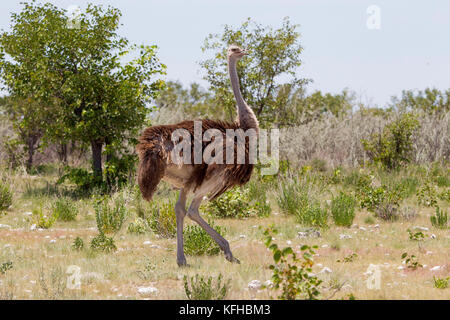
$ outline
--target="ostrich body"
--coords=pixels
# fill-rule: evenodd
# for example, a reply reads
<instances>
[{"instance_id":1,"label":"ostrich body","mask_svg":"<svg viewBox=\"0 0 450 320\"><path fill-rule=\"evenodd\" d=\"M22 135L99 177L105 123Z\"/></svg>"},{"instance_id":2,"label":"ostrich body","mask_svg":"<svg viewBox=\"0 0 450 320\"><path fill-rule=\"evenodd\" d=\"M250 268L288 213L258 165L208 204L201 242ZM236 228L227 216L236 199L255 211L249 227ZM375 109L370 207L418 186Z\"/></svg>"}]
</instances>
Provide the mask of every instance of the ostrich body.
<instances>
[{"instance_id":1,"label":"ostrich body","mask_svg":"<svg viewBox=\"0 0 450 320\"><path fill-rule=\"evenodd\" d=\"M237 185L243 185L249 181L254 165L247 161L249 153L249 143L245 141L245 163L239 164L236 160L232 164L206 163L203 159L199 165L194 162L187 164L182 164L174 162L170 155L175 146L172 140L172 133L178 129L184 129L194 138L194 121L184 121L177 124L153 126L145 129L139 139L137 150L139 156L138 183L144 199L150 201L160 181L164 180L180 191L178 200L175 206L177 229L177 262L179 266L186 266L186 260L183 247L183 223L186 215L201 226L217 243L224 252L226 259L231 262L239 262L232 254L229 244L224 238L211 227L206 222L199 214L199 207L205 195L210 200L215 199L228 189ZM233 91L237 104L237 120L232 123L207 119L201 120L202 133L212 128L218 130L226 141L226 130L231 129L235 130L240 129L244 130L252 129L258 132L258 122L251 108L245 103L240 90L236 66L237 61L245 55L245 51L236 46L230 46L227 52L229 74ZM187 211L186 202L189 193L193 193L193 199ZM203 150L215 140L202 142L201 146ZM238 146L233 141L235 152ZM225 153L225 145L222 152Z\"/></svg>"}]
</instances>

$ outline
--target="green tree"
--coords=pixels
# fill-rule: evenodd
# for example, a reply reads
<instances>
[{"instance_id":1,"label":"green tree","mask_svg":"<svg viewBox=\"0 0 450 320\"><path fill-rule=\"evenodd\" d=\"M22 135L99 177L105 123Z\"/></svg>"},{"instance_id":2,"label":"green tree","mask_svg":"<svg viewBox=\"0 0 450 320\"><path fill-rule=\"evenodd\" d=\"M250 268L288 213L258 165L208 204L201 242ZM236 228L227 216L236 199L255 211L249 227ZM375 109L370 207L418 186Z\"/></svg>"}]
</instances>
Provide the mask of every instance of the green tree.
<instances>
[{"instance_id":1,"label":"green tree","mask_svg":"<svg viewBox=\"0 0 450 320\"><path fill-rule=\"evenodd\" d=\"M91 146L93 170L96 177L102 180L102 150L106 145L107 160L112 159L113 153L121 150L124 141L135 142L133 138L142 126L149 111L148 105L165 83L157 78L164 73L165 67L156 57L156 46L131 45L127 39L118 35L119 21L121 14L119 10L110 6L106 8L89 4L85 11L81 12L75 28L66 14L66 11L48 3L42 5L33 2L24 4L22 12L12 14L11 31L0 33L0 74L10 94L20 97L31 97L41 104L49 106L44 110L47 121L43 129L46 139L53 139L63 143L69 140L77 140ZM132 51L135 58L125 64L124 59Z\"/></svg>"},{"instance_id":2,"label":"green tree","mask_svg":"<svg viewBox=\"0 0 450 320\"><path fill-rule=\"evenodd\" d=\"M235 44L248 49L250 54L242 59L238 65L238 72L242 93L248 104L252 107L262 126L266 126L271 123L280 106L276 96L280 86L288 84L295 91L309 81L297 78L297 72L301 64L300 55L303 50L299 42L300 34L296 31L297 25L291 24L288 18L284 19L281 28L275 30L254 22L249 18L242 25L235 29L225 24L222 34L210 34L205 40L202 50L208 52L213 51L214 56L199 63L205 72L204 79L210 83L210 90L214 93L217 104L226 110L227 116L230 120L234 118L235 110L235 100L230 85L227 69L226 50L229 45ZM280 83L279 78L287 79L285 83Z\"/></svg>"},{"instance_id":3,"label":"green tree","mask_svg":"<svg viewBox=\"0 0 450 320\"><path fill-rule=\"evenodd\" d=\"M11 97L6 97L1 100L2 107L8 119L12 122L14 131L16 132L17 138L17 142L23 145L27 155L26 168L28 172L31 170L33 163L33 158L36 150L38 150L40 146L40 141L43 135L43 127L45 124L45 119L43 119L39 111L42 107L39 103L31 98L26 99Z\"/></svg>"},{"instance_id":4,"label":"green tree","mask_svg":"<svg viewBox=\"0 0 450 320\"><path fill-rule=\"evenodd\" d=\"M396 107L399 111L424 111L429 114L434 113L445 113L450 111L450 89L442 92L435 88L427 88L422 91L406 90L402 91L402 95L400 99L394 96L391 100L392 106Z\"/></svg>"},{"instance_id":5,"label":"green tree","mask_svg":"<svg viewBox=\"0 0 450 320\"><path fill-rule=\"evenodd\" d=\"M416 133L420 126L417 115L409 113L402 114L395 120L386 125L381 133L372 135L370 139L363 139L362 142L364 148L368 155L374 163L379 163L388 169L397 169L403 164L410 162L412 157L413 141L414 134Z\"/></svg>"}]
</instances>

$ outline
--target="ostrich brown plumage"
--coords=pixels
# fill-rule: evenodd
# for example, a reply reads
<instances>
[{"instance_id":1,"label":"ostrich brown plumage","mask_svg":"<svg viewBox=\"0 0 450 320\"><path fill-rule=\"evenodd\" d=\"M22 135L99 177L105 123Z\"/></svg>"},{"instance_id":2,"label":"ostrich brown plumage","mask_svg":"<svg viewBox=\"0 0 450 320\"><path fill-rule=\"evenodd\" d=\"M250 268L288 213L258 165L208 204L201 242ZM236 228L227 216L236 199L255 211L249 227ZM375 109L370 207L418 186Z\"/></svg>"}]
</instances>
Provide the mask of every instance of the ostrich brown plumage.
<instances>
[{"instance_id":1,"label":"ostrich brown plumage","mask_svg":"<svg viewBox=\"0 0 450 320\"><path fill-rule=\"evenodd\" d=\"M217 243L224 252L225 256L228 261L240 263L233 256L228 243L224 238L206 223L199 213L199 206L206 195L210 200L219 196L228 189L237 185L243 185L249 181L254 166L249 160L249 141L245 140L245 162L241 164L236 160L232 164L224 163L205 163L203 156L200 164L193 162L188 164L175 162L171 157L171 153L175 145L172 139L172 133L178 129L185 129L194 138L194 121L184 121L178 124L154 126L147 128L140 137L137 149L139 156L138 183L143 196L146 200L150 201L160 181L163 180L168 182L180 191L179 198L175 206L177 229L177 262L179 266L186 266L186 260L183 247L183 223L186 215L200 225ZM209 129L216 129L223 137L223 141L226 141L226 130L231 129L253 130L258 134L258 122L251 108L245 103L240 90L236 67L237 61L248 53L233 44L227 52L229 74L233 92L236 99L238 116L235 122L231 123L206 119L201 120L202 133ZM186 202L188 193L193 193L193 200L186 212ZM215 141L201 141L202 152L209 145ZM219 148L226 154L225 144ZM237 143L233 142L235 152L237 149ZM194 155L194 150L192 145L192 155Z\"/></svg>"}]
</instances>

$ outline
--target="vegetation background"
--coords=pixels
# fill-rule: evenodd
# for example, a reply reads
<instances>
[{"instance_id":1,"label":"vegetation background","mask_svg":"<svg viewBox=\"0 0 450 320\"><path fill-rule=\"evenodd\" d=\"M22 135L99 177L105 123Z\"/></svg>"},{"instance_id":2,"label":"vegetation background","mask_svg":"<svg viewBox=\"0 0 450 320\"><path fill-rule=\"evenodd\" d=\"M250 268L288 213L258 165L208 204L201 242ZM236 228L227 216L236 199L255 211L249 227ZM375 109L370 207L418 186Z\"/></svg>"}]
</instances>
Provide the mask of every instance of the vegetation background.
<instances>
[{"instance_id":1,"label":"vegetation background","mask_svg":"<svg viewBox=\"0 0 450 320\"><path fill-rule=\"evenodd\" d=\"M159 60L157 45L134 45L118 33L121 14L120 9L90 4L75 21L62 9L49 3L27 2L19 12L11 13L11 29L0 33L0 80L8 94L0 99L0 298L201 298L205 299L244 298L317 299L342 298L419 299L449 298L450 242L447 219L450 197L450 92L431 88L404 91L383 107L368 106L351 89L336 94L308 90L311 79L298 78L303 50L298 26L285 17L278 28L263 25L249 18L238 26L225 25L221 33L209 35L201 47L208 57L198 63L208 87L165 80L165 64ZM203 206L203 211L219 233L226 234L241 261L241 265L224 265L218 247L198 226L190 225L185 229L185 246L193 266L187 270L177 269L174 257L175 216L174 211L176 192L163 184L151 204L143 201L135 182L137 158L134 148L138 134L146 126L206 117L231 121L235 118L235 102L228 82L225 50L230 43L250 48L252 53L242 60L238 70L244 97L253 108L263 128L280 128L280 170L275 176L260 176L260 164L248 186L226 192L222 197ZM372 290L366 283L369 265L379 265L383 272L381 288ZM68 289L68 277L82 271L79 290ZM81 271L67 269L78 265Z\"/></svg>"}]
</instances>

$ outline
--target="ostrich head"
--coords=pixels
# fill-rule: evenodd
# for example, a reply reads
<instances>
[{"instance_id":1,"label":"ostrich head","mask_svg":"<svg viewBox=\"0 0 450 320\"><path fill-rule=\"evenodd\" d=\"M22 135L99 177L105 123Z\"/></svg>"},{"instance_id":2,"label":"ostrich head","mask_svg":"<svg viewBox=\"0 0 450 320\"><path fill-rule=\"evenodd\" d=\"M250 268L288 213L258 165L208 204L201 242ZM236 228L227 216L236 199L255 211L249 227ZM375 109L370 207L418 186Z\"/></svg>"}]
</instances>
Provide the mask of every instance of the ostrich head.
<instances>
[{"instance_id":1,"label":"ostrich head","mask_svg":"<svg viewBox=\"0 0 450 320\"><path fill-rule=\"evenodd\" d=\"M233 58L238 60L248 53L245 51L247 50L242 49L236 45L231 45L228 49L227 54L229 58Z\"/></svg>"}]
</instances>

